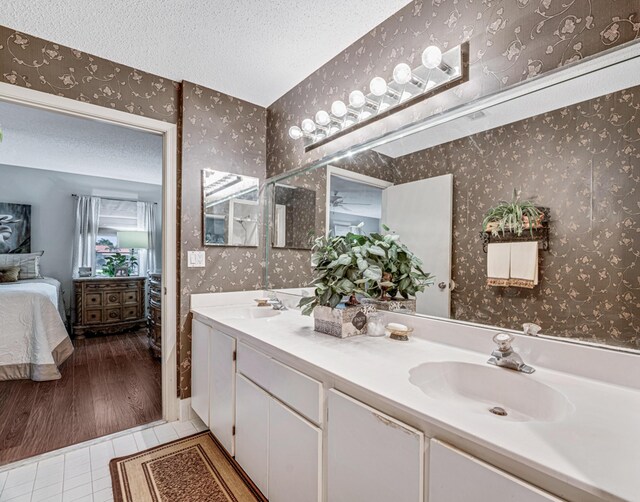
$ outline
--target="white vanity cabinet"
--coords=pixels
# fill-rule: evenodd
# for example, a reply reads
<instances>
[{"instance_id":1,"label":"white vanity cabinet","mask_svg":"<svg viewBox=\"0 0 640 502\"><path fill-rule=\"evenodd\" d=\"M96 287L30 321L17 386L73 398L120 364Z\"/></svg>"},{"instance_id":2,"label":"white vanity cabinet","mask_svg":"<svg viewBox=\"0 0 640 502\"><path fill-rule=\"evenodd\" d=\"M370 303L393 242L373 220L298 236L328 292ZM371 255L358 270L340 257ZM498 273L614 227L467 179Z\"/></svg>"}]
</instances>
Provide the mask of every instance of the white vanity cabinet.
<instances>
[{"instance_id":1,"label":"white vanity cabinet","mask_svg":"<svg viewBox=\"0 0 640 502\"><path fill-rule=\"evenodd\" d=\"M235 363L236 339L223 333L217 329L212 329L209 347L210 389L209 410L209 428L229 453L234 456L235 395L235 386L236 382L235 373Z\"/></svg>"},{"instance_id":2,"label":"white vanity cabinet","mask_svg":"<svg viewBox=\"0 0 640 502\"><path fill-rule=\"evenodd\" d=\"M237 374L236 383L236 423L235 456L237 461L265 496L268 494L269 460L269 420L270 396L262 389L240 374Z\"/></svg>"},{"instance_id":3,"label":"white vanity cabinet","mask_svg":"<svg viewBox=\"0 0 640 502\"><path fill-rule=\"evenodd\" d=\"M352 502L357 501L380 502L424 502L424 469L425 441L423 433L356 400L335 390L328 392L328 445L327 500L331 502Z\"/></svg>"},{"instance_id":4,"label":"white vanity cabinet","mask_svg":"<svg viewBox=\"0 0 640 502\"><path fill-rule=\"evenodd\" d=\"M210 429L229 453L234 454L235 396L235 353L236 339L197 320L192 321L192 389L191 406L198 416L208 425Z\"/></svg>"},{"instance_id":5,"label":"white vanity cabinet","mask_svg":"<svg viewBox=\"0 0 640 502\"><path fill-rule=\"evenodd\" d=\"M192 379L191 392L191 406L193 410L205 424L209 424L209 405L210 401L209 390L209 344L212 328L201 322L193 319L192 326L192 346L191 375Z\"/></svg>"},{"instance_id":6,"label":"white vanity cabinet","mask_svg":"<svg viewBox=\"0 0 640 502\"><path fill-rule=\"evenodd\" d=\"M432 438L430 442L429 465L429 493L428 502L493 502L497 500L519 502L561 502L562 499L557 498L519 479L459 450Z\"/></svg>"},{"instance_id":7,"label":"white vanity cabinet","mask_svg":"<svg viewBox=\"0 0 640 502\"><path fill-rule=\"evenodd\" d=\"M321 385L316 381L276 361L241 342L238 346L238 361L236 383L236 459L266 497L272 502L322 502L322 431L301 414L297 407L289 406L281 401L298 403L306 414L313 415L322 412L316 405L320 400ZM311 395L291 390L308 388Z\"/></svg>"}]
</instances>

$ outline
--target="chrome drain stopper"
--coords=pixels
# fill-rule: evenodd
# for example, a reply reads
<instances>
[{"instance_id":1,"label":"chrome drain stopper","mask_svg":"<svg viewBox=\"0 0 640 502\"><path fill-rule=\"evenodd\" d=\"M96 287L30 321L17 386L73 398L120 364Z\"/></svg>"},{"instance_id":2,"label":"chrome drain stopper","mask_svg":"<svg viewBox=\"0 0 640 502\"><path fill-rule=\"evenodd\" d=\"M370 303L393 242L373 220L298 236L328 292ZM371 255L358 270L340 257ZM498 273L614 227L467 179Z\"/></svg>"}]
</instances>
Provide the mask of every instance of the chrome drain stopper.
<instances>
[{"instance_id":1,"label":"chrome drain stopper","mask_svg":"<svg viewBox=\"0 0 640 502\"><path fill-rule=\"evenodd\" d=\"M504 408L497 406L490 408L489 411L494 414L500 416L507 416L507 412Z\"/></svg>"}]
</instances>

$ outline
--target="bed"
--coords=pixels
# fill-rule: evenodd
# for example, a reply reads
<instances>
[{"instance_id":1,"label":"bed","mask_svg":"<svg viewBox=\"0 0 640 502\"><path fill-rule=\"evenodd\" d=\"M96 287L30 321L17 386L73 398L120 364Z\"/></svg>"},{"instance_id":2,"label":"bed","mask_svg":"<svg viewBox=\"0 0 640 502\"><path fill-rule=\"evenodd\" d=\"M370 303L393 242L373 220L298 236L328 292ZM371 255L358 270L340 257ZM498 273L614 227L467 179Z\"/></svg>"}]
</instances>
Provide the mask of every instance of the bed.
<instances>
[{"instance_id":1,"label":"bed","mask_svg":"<svg viewBox=\"0 0 640 502\"><path fill-rule=\"evenodd\" d=\"M61 378L59 367L72 353L74 349L64 322L65 317L60 285L57 280L50 278L40 278L0 284L0 380L29 379L36 381L55 380Z\"/></svg>"}]
</instances>

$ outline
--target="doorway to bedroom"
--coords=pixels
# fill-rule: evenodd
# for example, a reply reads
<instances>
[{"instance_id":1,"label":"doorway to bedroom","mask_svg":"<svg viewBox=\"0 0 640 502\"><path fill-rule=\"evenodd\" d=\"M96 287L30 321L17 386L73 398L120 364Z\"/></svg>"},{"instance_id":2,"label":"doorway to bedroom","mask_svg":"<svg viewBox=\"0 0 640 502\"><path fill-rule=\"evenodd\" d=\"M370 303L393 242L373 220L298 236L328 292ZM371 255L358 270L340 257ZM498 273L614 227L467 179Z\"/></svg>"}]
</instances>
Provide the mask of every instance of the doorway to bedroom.
<instances>
[{"instance_id":1,"label":"doorway to bedroom","mask_svg":"<svg viewBox=\"0 0 640 502\"><path fill-rule=\"evenodd\" d=\"M163 236L165 195L163 169L166 156L166 138L160 133L0 100L0 126L4 137L0 147L0 427L0 466L16 461L167 418L167 403L163 403L163 290L163 247L167 248Z\"/></svg>"}]
</instances>

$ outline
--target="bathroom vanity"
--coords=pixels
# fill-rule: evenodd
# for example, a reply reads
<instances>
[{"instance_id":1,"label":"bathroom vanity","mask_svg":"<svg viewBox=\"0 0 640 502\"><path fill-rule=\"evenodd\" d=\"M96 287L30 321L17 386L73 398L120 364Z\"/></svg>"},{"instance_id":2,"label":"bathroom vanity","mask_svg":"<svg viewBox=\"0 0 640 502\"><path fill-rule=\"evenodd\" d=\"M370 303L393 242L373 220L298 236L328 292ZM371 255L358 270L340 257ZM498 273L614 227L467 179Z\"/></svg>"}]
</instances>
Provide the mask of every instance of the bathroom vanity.
<instances>
[{"instance_id":1,"label":"bathroom vanity","mask_svg":"<svg viewBox=\"0 0 640 502\"><path fill-rule=\"evenodd\" d=\"M535 372L527 375L487 364L496 328L419 316L386 313L389 320L406 323L415 330L408 343L364 336L342 339L314 332L312 319L293 309L282 311L252 306L256 292L192 295L193 322L192 407L271 501L395 501L512 500L522 501L573 500L640 500L640 480L636 474L640 461L640 365L635 354L515 334L514 346ZM506 409L507 416L493 415L489 410L496 405Z\"/></svg>"}]
</instances>

